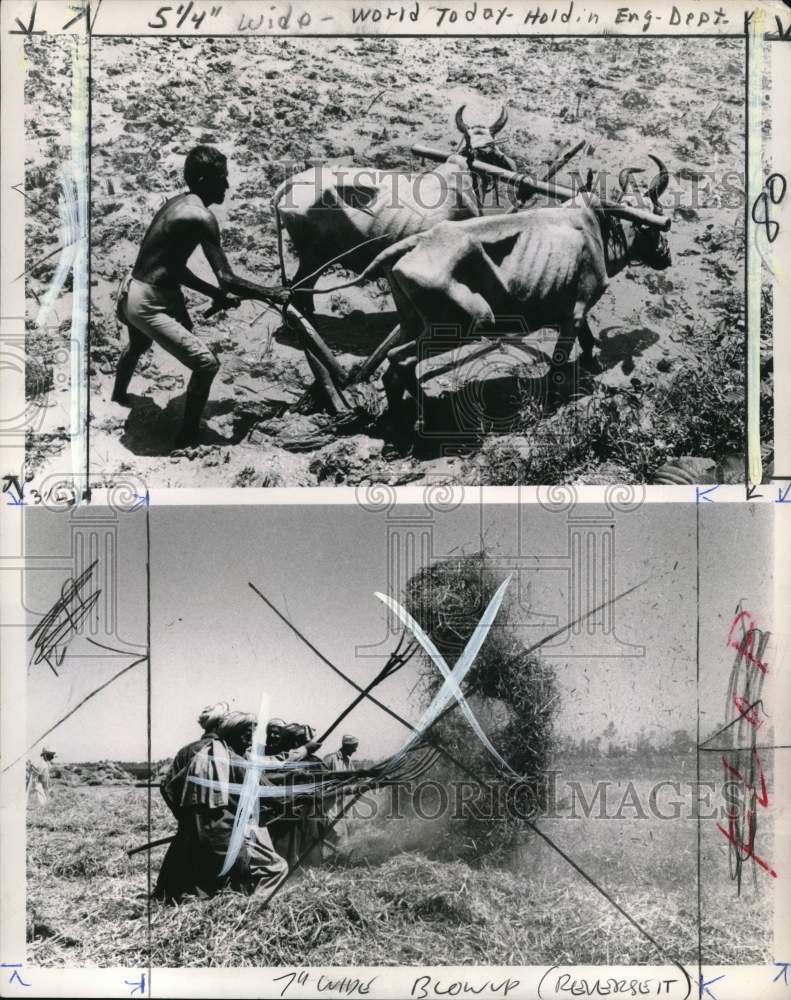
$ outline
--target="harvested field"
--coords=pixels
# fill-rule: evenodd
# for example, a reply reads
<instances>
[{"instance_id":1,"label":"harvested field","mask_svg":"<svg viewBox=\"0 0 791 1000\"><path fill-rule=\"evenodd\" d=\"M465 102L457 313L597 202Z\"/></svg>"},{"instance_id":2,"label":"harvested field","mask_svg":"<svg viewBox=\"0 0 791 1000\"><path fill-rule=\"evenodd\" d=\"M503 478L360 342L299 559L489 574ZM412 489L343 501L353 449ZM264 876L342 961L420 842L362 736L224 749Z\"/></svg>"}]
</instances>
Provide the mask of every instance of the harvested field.
<instances>
[{"instance_id":1,"label":"harvested field","mask_svg":"<svg viewBox=\"0 0 791 1000\"><path fill-rule=\"evenodd\" d=\"M742 476L743 347L743 45L735 39L350 39L96 38L93 49L91 428L93 482L99 487L134 473L151 486L254 486L445 482L480 483L647 482L664 462L687 455L707 459L712 477L723 480ZM364 420L344 429L323 414L292 410L311 380L305 357L278 317L254 303L204 322L205 299L187 292L198 330L222 361L210 402L203 445L170 454L183 405L185 371L173 358L154 348L131 385L136 401L131 412L109 402L113 370L125 337L114 316L113 297L120 279L132 264L147 223L164 198L182 188L182 157L196 142L217 143L231 158L231 191L217 213L231 261L240 271L265 283L280 282L271 199L279 182L316 158L364 166L411 169L410 146L418 141L450 150L457 140L452 110L464 103L470 116L491 122L503 102L510 108L509 126L499 139L520 170L536 170L582 138L592 147L557 177L568 184L570 170L603 169L612 178L628 163L652 169L647 153L659 154L673 174L664 202L672 220L673 265L664 273L632 267L616 278L590 316L604 372L580 384L580 397L551 411L514 398L506 428L479 434L451 455L392 444ZM28 294L32 321L56 267L57 232L52 220L58 192L58 165L68 148L69 50L54 37L29 43L26 91L28 156L27 189L33 201L27 227ZM29 464L37 482L68 460L69 281L46 330L29 323L30 392L42 398L41 420L30 436ZM342 367L361 362L393 326L396 312L384 281L317 298L318 327ZM762 348L765 441L771 442L771 339L767 333ZM384 405L381 383L361 388L355 402L373 419ZM193 266L207 277L206 265L198 253Z\"/></svg>"},{"instance_id":2,"label":"harvested field","mask_svg":"<svg viewBox=\"0 0 791 1000\"><path fill-rule=\"evenodd\" d=\"M149 839L146 790L87 787L59 789L46 809L32 803L28 817L28 964L48 966L184 966L652 964L663 961L654 948L591 886L545 843L530 833L507 862L475 865L431 857L434 827L390 819L354 820L349 864L311 869L289 881L267 910L257 899L226 891L208 902L190 902L176 908L154 904L148 937L148 862L145 853L128 859L124 851ZM679 819L641 818L630 802L629 781L645 811L652 788L663 779L681 782L682 800L691 801L689 783L696 767L694 755L657 756L652 762L630 758L557 761L563 781L578 780L589 803L597 780L611 780L606 819L597 819L598 805L586 820L567 791L560 795L555 817L540 821L540 827L662 944L669 958L692 964L697 961L696 821L683 809ZM708 964L761 964L772 960L770 885L761 872L755 885L749 869L740 900L728 875L727 851L713 819L703 820L701 868L704 887L702 921L703 961ZM154 793L150 837L160 837L174 825L158 795ZM164 847L151 853L154 880ZM713 766L703 779L719 784L720 772ZM760 844L771 851L771 837L764 826Z\"/></svg>"}]
</instances>

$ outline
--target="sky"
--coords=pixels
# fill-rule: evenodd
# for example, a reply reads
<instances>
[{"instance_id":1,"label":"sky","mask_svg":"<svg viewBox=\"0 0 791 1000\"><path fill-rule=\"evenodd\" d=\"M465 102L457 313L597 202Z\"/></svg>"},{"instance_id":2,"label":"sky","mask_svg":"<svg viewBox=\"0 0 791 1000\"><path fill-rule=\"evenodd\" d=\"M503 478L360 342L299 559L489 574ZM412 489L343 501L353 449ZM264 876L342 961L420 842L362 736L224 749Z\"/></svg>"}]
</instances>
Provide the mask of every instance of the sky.
<instances>
[{"instance_id":1,"label":"sky","mask_svg":"<svg viewBox=\"0 0 791 1000\"><path fill-rule=\"evenodd\" d=\"M608 565L599 540L615 536L609 583L614 593L642 584L614 604L610 633L588 623L543 648L557 673L561 694L557 733L576 737L599 735L612 720L616 742L634 740L642 731L660 739L678 728L694 733L697 701L696 510L688 505L649 505L613 516L604 506L583 505L569 511L547 511L537 504L491 505L465 504L444 513L404 504L383 513L346 505L161 507L150 509L150 690L152 759L167 757L199 734L196 718L203 705L224 699L240 710L256 712L265 692L273 715L327 729L356 693L284 625L247 585L254 582L329 659L362 686L374 676L397 641L376 591L398 597L415 563L480 550L482 540L518 604L526 644L533 644L577 614L601 603L602 591L580 567ZM71 569L72 538L111 539L112 547L102 551L96 586L102 585L95 628L71 637L56 677L43 661L29 665L27 714L30 743L145 650L147 638L146 512L142 509L110 521L91 509L77 525L65 515L26 510L28 559L26 602L31 630L58 597ZM700 688L702 733L708 733L722 720L732 659L724 641L739 599L771 627L771 516L768 507L713 503L700 509ZM149 672L143 662L91 698L47 738L62 760L143 760L147 757ZM361 758L377 758L395 750L408 732L374 705L364 701L335 731L324 747L334 751L345 731L359 736ZM377 696L406 718L416 720L423 706L413 691L418 672L412 663L377 689ZM116 655L90 644L89 638L122 651Z\"/></svg>"}]
</instances>

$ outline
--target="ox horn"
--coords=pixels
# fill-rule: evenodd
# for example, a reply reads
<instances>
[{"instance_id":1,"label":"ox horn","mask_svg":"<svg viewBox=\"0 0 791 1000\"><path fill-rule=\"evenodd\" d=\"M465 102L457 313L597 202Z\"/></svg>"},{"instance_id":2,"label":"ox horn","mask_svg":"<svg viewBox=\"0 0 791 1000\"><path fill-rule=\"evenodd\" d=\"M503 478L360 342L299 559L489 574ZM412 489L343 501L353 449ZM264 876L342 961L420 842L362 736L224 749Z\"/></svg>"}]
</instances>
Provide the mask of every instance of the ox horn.
<instances>
[{"instance_id":1,"label":"ox horn","mask_svg":"<svg viewBox=\"0 0 791 1000\"><path fill-rule=\"evenodd\" d=\"M468 128L464 120L464 112L466 105L462 105L456 110L455 120L456 126L459 131L466 136L468 132Z\"/></svg>"},{"instance_id":2,"label":"ox horn","mask_svg":"<svg viewBox=\"0 0 791 1000\"><path fill-rule=\"evenodd\" d=\"M652 180L647 192L648 197L650 198L656 211L661 213L661 208L659 200L666 189L669 183L670 176L668 170L660 159L652 154L647 154L655 163L659 169L659 173Z\"/></svg>"},{"instance_id":3,"label":"ox horn","mask_svg":"<svg viewBox=\"0 0 791 1000\"><path fill-rule=\"evenodd\" d=\"M625 192L631 174L643 172L643 168L631 167L626 167L619 172L618 181L621 192Z\"/></svg>"},{"instance_id":4,"label":"ox horn","mask_svg":"<svg viewBox=\"0 0 791 1000\"><path fill-rule=\"evenodd\" d=\"M490 133L495 136L498 133L504 128L508 121L508 112L506 106L503 104L499 115L495 122L490 126Z\"/></svg>"},{"instance_id":5,"label":"ox horn","mask_svg":"<svg viewBox=\"0 0 791 1000\"><path fill-rule=\"evenodd\" d=\"M618 179L619 188L620 190L615 201L620 202L624 195L630 178L632 174L643 172L643 168L633 167L625 167L619 172Z\"/></svg>"}]
</instances>

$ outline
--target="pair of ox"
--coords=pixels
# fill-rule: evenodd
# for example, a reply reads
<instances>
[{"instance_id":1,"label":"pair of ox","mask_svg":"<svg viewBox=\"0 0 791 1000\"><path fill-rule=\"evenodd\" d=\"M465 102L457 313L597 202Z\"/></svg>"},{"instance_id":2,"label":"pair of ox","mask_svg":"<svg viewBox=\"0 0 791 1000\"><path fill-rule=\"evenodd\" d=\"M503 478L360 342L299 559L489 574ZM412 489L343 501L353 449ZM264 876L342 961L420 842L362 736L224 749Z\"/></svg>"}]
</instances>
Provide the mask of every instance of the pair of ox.
<instances>
[{"instance_id":1,"label":"pair of ox","mask_svg":"<svg viewBox=\"0 0 791 1000\"><path fill-rule=\"evenodd\" d=\"M301 290L294 293L294 304L305 316L312 316L314 309L311 291L320 272L332 260L343 257L343 266L358 274L371 264L380 251L404 238L429 229L441 222L463 220L481 215L489 182L469 169L473 159L512 171L516 163L497 146L496 137L508 122L508 113L504 105L493 124L466 123L463 104L456 112L455 121L461 136L455 152L436 168L416 176L396 171L317 166L288 178L276 190L273 203L281 262L283 266L282 231L287 231L300 263L290 283Z\"/></svg>"},{"instance_id":2,"label":"pair of ox","mask_svg":"<svg viewBox=\"0 0 791 1000\"><path fill-rule=\"evenodd\" d=\"M385 341L389 345L388 367L383 376L391 418L398 419L406 392L416 393L415 370L419 359L425 356L425 340L437 326L484 335L497 332L497 317L519 318L525 330L553 327L560 330L552 361L555 367L568 363L575 340L580 342L582 365L595 371L594 340L586 315L605 292L611 279L628 265L636 262L661 271L672 262L664 231L671 221L663 218L660 199L670 181L667 169L657 157L651 156L659 170L643 196L627 187L636 168L625 168L619 176L620 191L614 203L602 202L588 192L579 192L563 206L526 210L513 214L481 217L481 202L472 202L478 210L463 218L444 217L411 233L397 228L388 246L363 267L351 265L360 275L355 281L320 290L326 293L381 276L388 277L399 316L399 325ZM310 275L310 289L318 276L303 267L303 245L294 240L302 272ZM652 220L639 210L645 196L653 207ZM465 169L471 170L471 161L462 159ZM332 213L325 213L322 220L326 226ZM304 259L316 260L306 248Z\"/></svg>"}]
</instances>

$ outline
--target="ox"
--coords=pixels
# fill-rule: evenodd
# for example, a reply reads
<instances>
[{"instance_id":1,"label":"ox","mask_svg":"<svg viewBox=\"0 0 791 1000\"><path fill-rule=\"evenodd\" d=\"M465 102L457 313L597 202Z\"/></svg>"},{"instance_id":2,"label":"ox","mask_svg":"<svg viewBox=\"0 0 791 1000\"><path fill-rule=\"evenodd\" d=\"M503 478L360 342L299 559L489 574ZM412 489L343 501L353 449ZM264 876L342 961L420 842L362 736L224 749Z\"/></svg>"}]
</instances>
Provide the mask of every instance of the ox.
<instances>
[{"instance_id":1,"label":"ox","mask_svg":"<svg viewBox=\"0 0 791 1000\"><path fill-rule=\"evenodd\" d=\"M421 355L421 342L431 336L432 328L455 329L460 338L471 332L496 334L498 318L520 318L529 331L551 326L560 330L552 364L559 367L568 361L576 338L582 349L581 364L593 371L598 368L593 356L594 339L587 321L588 312L604 293L611 279L630 263L641 263L661 271L672 263L668 243L660 228L637 221L623 221L584 191L563 206L533 209L514 214L475 218L452 224L440 223L428 231L410 236L379 254L358 281L388 272L401 326L400 345L387 354L389 365L383 377L392 419L400 413L406 390L416 394L415 370ZM660 199L670 178L660 159L651 157L660 169L646 191L656 215L661 215ZM634 203L632 194L624 194L633 167L621 171L618 207L628 210Z\"/></svg>"},{"instance_id":2,"label":"ox","mask_svg":"<svg viewBox=\"0 0 791 1000\"><path fill-rule=\"evenodd\" d=\"M516 164L499 149L494 138L507 124L507 111L504 106L493 125L466 124L463 105L456 113L456 125L462 136L456 151L444 164L418 175L373 169L317 166L289 178L278 187L273 200L284 285L288 283L283 265L282 228L289 234L300 265L291 282L303 290L294 292L295 306L310 317L314 310L312 289L319 272L334 259L343 257L343 265L356 273L363 271L383 248L440 223L480 216L488 181L474 177L467 164L474 158L512 171Z\"/></svg>"}]
</instances>

